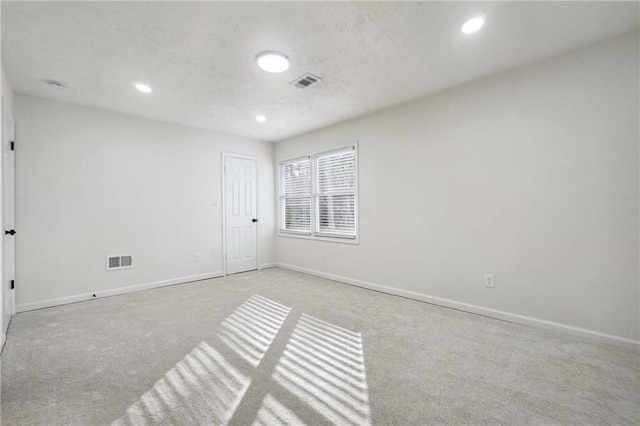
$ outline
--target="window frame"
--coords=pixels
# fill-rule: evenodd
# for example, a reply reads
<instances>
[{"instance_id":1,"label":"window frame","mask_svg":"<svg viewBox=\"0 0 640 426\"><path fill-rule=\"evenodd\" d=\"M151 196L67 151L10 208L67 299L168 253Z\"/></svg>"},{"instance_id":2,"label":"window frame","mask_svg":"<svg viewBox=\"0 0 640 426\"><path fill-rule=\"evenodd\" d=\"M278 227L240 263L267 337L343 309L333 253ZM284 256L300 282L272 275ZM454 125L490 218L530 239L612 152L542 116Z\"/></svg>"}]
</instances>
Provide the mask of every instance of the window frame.
<instances>
[{"instance_id":1,"label":"window frame","mask_svg":"<svg viewBox=\"0 0 640 426\"><path fill-rule=\"evenodd\" d=\"M358 144L356 143L306 155L299 155L295 157L279 160L276 164L278 180L278 209L277 213L278 219L278 236L323 241L337 242L351 244L359 244L359 165ZM354 153L354 166L355 186L353 194L354 196L354 229L355 235L337 234L338 235L323 233L319 232L319 198L317 168L317 158L323 156L348 150L352 149ZM283 166L289 164L306 159L310 159L311 189L310 232L283 229L285 224L283 172Z\"/></svg>"}]
</instances>

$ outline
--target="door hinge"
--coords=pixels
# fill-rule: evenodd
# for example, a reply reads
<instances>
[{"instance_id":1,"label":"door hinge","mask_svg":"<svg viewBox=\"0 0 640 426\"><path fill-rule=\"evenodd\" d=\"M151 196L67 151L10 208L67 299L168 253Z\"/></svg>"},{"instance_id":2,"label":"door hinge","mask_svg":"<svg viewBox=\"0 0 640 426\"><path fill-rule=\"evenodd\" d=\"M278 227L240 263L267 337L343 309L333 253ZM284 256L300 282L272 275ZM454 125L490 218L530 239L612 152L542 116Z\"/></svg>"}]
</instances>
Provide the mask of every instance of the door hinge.
<instances>
[{"instance_id":1,"label":"door hinge","mask_svg":"<svg viewBox=\"0 0 640 426\"><path fill-rule=\"evenodd\" d=\"M15 287L15 280L10 280L10 288L12 291Z\"/></svg>"},{"instance_id":2,"label":"door hinge","mask_svg":"<svg viewBox=\"0 0 640 426\"><path fill-rule=\"evenodd\" d=\"M11 151L15 151L15 143L16 142L12 141L10 143L10 149Z\"/></svg>"}]
</instances>

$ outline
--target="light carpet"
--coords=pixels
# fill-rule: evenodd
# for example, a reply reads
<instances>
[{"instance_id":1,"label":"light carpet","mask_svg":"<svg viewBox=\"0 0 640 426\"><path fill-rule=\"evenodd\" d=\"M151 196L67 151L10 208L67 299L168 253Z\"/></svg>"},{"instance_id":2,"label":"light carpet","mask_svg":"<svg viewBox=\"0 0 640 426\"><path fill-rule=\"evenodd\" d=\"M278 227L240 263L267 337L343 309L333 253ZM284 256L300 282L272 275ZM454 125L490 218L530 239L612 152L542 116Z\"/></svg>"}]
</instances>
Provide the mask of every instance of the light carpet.
<instances>
[{"instance_id":1,"label":"light carpet","mask_svg":"<svg viewBox=\"0 0 640 426\"><path fill-rule=\"evenodd\" d=\"M635 351L448 309L276 268L17 314L12 320L2 358L2 425L112 425L165 424L311 425L340 424L413 425L436 424L640 424L640 355Z\"/></svg>"}]
</instances>

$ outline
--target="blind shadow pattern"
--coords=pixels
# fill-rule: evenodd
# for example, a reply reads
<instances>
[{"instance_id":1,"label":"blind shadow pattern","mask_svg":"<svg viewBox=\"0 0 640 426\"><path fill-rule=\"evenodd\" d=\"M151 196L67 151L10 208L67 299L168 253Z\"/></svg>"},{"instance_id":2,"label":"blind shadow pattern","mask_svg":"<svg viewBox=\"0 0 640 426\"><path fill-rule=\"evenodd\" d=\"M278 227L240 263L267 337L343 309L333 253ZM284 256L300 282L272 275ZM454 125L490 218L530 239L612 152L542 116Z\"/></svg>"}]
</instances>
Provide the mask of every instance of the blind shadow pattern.
<instances>
[{"instance_id":1,"label":"blind shadow pattern","mask_svg":"<svg viewBox=\"0 0 640 426\"><path fill-rule=\"evenodd\" d=\"M309 315L303 314L295 328L282 356L275 368L273 376L274 380L333 424L346 425L370 425L370 415L362 339L360 334L321 320ZM271 405L264 410L273 412L274 401L268 401Z\"/></svg>"},{"instance_id":2,"label":"blind shadow pattern","mask_svg":"<svg viewBox=\"0 0 640 426\"><path fill-rule=\"evenodd\" d=\"M123 417L113 422L112 426L160 424L201 424L203 418L212 424L225 424L229 421L252 381L236 369L217 351L206 343L201 342L148 391L143 394L139 401L130 406Z\"/></svg>"},{"instance_id":3,"label":"blind shadow pattern","mask_svg":"<svg viewBox=\"0 0 640 426\"><path fill-rule=\"evenodd\" d=\"M250 299L239 307L221 324L218 335L226 344L253 367L257 367L264 356L288 315L290 308L258 295L252 295Z\"/></svg>"},{"instance_id":4,"label":"blind shadow pattern","mask_svg":"<svg viewBox=\"0 0 640 426\"><path fill-rule=\"evenodd\" d=\"M232 358L239 362L245 361L253 367L242 366L242 372L231 363L216 349L205 342L201 342L126 410L124 415L113 422L111 426L165 424L196 425L226 425L231 420L250 387L253 375L259 372L257 368L286 319L291 309L261 296L253 295L221 323L216 335L240 358ZM346 329L303 313L291 335L271 375L272 386L263 391L265 395L254 422L254 426L293 425L305 425L302 419L314 412L335 425L370 425L370 413L361 334Z\"/></svg>"},{"instance_id":5,"label":"blind shadow pattern","mask_svg":"<svg viewBox=\"0 0 640 426\"><path fill-rule=\"evenodd\" d=\"M251 379L243 374L226 360L224 356L206 342L201 342L148 391L143 394L140 400L130 406L123 417L113 422L112 425L183 424L187 425L214 424L219 425L228 424L250 385ZM274 339L291 309L259 295L253 295L222 322L216 334L234 351L253 366L257 366Z\"/></svg>"},{"instance_id":6,"label":"blind shadow pattern","mask_svg":"<svg viewBox=\"0 0 640 426\"><path fill-rule=\"evenodd\" d=\"M253 426L301 426L305 424L302 420L298 418L295 414L272 396L267 394L259 411Z\"/></svg>"}]
</instances>

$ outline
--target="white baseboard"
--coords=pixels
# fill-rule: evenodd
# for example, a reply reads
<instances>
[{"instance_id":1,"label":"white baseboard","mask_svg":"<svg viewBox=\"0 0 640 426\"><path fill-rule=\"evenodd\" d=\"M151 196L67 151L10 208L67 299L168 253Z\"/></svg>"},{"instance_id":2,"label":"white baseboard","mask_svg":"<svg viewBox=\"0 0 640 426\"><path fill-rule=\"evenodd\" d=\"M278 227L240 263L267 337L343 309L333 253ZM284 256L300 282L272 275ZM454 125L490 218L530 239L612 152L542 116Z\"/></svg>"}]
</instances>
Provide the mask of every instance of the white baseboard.
<instances>
[{"instance_id":1,"label":"white baseboard","mask_svg":"<svg viewBox=\"0 0 640 426\"><path fill-rule=\"evenodd\" d=\"M640 341L590 330L565 324L498 310L448 299L428 295L421 293L395 288L331 274L302 267L277 262L278 267L308 274L368 289L437 305L510 322L559 332L592 340L638 350L640 346Z\"/></svg>"},{"instance_id":2,"label":"white baseboard","mask_svg":"<svg viewBox=\"0 0 640 426\"><path fill-rule=\"evenodd\" d=\"M225 276L223 271L190 276L141 284L113 289L98 291L91 293L80 294L76 295L22 304L16 306L16 312L23 312L50 307L94 299L150 289L201 280L215 278Z\"/></svg>"},{"instance_id":3,"label":"white baseboard","mask_svg":"<svg viewBox=\"0 0 640 426\"><path fill-rule=\"evenodd\" d=\"M277 266L277 263L273 262L271 263L266 263L259 265L258 269L260 270L265 269L272 268Z\"/></svg>"}]
</instances>

